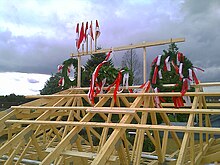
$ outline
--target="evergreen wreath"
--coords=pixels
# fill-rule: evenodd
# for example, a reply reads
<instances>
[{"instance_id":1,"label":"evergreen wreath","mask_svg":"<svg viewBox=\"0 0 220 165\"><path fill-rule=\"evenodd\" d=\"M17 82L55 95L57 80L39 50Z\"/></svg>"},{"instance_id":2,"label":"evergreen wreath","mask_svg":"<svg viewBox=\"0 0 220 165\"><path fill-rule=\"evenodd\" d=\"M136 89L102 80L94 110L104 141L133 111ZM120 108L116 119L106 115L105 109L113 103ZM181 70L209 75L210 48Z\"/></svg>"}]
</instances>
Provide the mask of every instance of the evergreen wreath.
<instances>
[{"instance_id":1,"label":"evergreen wreath","mask_svg":"<svg viewBox=\"0 0 220 165\"><path fill-rule=\"evenodd\" d=\"M162 55L157 56L154 60L151 65L150 80L151 84L154 89L156 88L161 92L181 92L183 96L188 89L188 85L186 90L185 88L183 92L183 84L185 79L186 81L187 85L188 84L188 80L193 81L194 80L196 84L198 84L198 80L193 70L193 65L191 61L184 56L183 55L183 54L179 52L177 47L174 43L170 43L168 51L164 50L163 51L164 54ZM168 85L166 87L166 84L173 84L172 86ZM168 65L169 63L169 67L168 69ZM180 74L180 70L181 68L181 72Z\"/></svg>"},{"instance_id":2,"label":"evergreen wreath","mask_svg":"<svg viewBox=\"0 0 220 165\"><path fill-rule=\"evenodd\" d=\"M64 61L62 65L58 66L58 71L59 73L61 69L62 70L61 75L62 73L62 81L64 81L64 87L68 87L76 85L76 80L77 64L77 60L73 58L71 58L69 59ZM70 72L70 68L72 64L75 70L74 76L74 80L71 80L69 76ZM60 86L62 84L61 82Z\"/></svg>"}]
</instances>

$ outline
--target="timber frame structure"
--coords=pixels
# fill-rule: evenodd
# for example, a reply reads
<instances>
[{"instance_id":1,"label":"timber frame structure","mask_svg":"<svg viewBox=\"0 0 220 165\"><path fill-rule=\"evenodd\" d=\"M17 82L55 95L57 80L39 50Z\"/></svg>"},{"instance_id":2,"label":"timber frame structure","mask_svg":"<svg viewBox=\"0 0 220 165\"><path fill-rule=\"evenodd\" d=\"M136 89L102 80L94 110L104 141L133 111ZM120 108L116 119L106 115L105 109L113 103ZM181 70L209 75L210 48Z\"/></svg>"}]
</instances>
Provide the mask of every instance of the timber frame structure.
<instances>
[{"instance_id":1,"label":"timber frame structure","mask_svg":"<svg viewBox=\"0 0 220 165\"><path fill-rule=\"evenodd\" d=\"M116 107L113 97L113 91L103 94L98 94L95 100L95 105L91 105L86 94L89 88L83 88L79 87L71 88L53 95L44 95L26 96L29 98L35 98L35 100L19 106L13 106L1 115L0 122L0 134L1 138L0 149L0 163L9 165L14 164L39 164L46 165L53 164L60 165L64 164L101 165L107 164L112 165L166 164L203 164L220 162L220 139L216 135L220 134L220 128L211 126L211 116L220 115L220 103L206 103L206 97L211 96L220 96L219 92L204 92L202 87L215 86L220 86L220 83L201 83L195 86L195 92L188 92L184 95L191 97L192 105L177 109L170 103L162 103L163 108L155 108L154 100L154 96L173 97L182 95L178 92L162 93L152 93L152 89L141 88L140 90L138 86L130 86L131 89L139 89L139 93L121 93L117 94ZM186 114L187 118L186 125L178 126L172 125L169 115L174 114ZM147 139L151 142L155 150L152 152L147 152L143 150L143 145L150 145L145 143ZM158 124L158 116L160 116L164 124ZM170 150L171 144L175 144L175 150ZM129 141L129 136L134 136L134 141ZM178 133L183 133L181 138ZM195 118L198 123L195 126ZM128 133L134 131L134 135Z\"/></svg>"}]
</instances>

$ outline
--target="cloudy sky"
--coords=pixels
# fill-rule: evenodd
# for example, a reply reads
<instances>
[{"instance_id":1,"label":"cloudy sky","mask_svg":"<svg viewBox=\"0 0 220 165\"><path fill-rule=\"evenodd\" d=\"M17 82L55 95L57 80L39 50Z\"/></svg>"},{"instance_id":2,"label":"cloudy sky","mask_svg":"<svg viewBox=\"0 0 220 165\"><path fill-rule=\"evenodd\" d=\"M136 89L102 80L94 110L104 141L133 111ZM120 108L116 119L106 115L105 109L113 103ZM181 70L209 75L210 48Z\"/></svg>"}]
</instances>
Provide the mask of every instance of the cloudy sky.
<instances>
[{"instance_id":1,"label":"cloudy sky","mask_svg":"<svg viewBox=\"0 0 220 165\"><path fill-rule=\"evenodd\" d=\"M186 41L178 44L179 50L185 54L195 65L204 69L205 73L198 73L199 79L203 82L220 81L220 49L219 45L220 41L220 0L180 0L176 1L170 0L73 0L9 0L0 0L0 85L0 95L15 93L19 90L12 91L12 86L18 85L22 81L24 87L19 89L20 94L28 94L37 93L42 87L45 81L51 74L56 72L57 65L70 57L70 53L76 53L75 42L75 28L77 23L99 20L101 34L97 44L103 48L107 48L140 43L144 41L155 41L184 37ZM151 63L152 59L157 55L162 53L162 50L167 48L167 45L147 49L147 64ZM115 61L120 61L122 52L115 53L113 58L116 65L120 65ZM138 56L141 61L142 55L142 51ZM87 59L83 57L83 63ZM23 77L20 75L15 75L23 73ZM38 74L43 74L43 78Z\"/></svg>"}]
</instances>

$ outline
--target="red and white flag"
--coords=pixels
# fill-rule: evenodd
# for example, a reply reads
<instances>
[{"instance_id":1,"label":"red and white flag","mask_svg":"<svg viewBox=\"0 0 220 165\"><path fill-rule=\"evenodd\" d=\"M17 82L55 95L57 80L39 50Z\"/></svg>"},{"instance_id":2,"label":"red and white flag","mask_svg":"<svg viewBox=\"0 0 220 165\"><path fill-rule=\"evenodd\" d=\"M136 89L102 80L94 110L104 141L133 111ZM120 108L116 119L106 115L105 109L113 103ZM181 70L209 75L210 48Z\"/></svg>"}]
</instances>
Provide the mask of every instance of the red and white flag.
<instances>
[{"instance_id":1,"label":"red and white flag","mask_svg":"<svg viewBox=\"0 0 220 165\"><path fill-rule=\"evenodd\" d=\"M92 20L90 26L89 30L89 34L92 39L93 40L94 40L93 31L92 24Z\"/></svg>"},{"instance_id":2,"label":"red and white flag","mask_svg":"<svg viewBox=\"0 0 220 165\"><path fill-rule=\"evenodd\" d=\"M82 21L82 26L81 27L79 39L77 43L77 49L79 49L81 44L83 40L85 35L84 30L84 24Z\"/></svg>"},{"instance_id":3,"label":"red and white flag","mask_svg":"<svg viewBox=\"0 0 220 165\"><path fill-rule=\"evenodd\" d=\"M86 42L88 35L88 22L86 22L85 32L84 36L84 40L82 41Z\"/></svg>"},{"instance_id":4,"label":"red and white flag","mask_svg":"<svg viewBox=\"0 0 220 165\"><path fill-rule=\"evenodd\" d=\"M96 34L96 40L100 35L101 33L99 27L98 20L96 20L96 31L95 36Z\"/></svg>"},{"instance_id":5,"label":"red and white flag","mask_svg":"<svg viewBox=\"0 0 220 165\"><path fill-rule=\"evenodd\" d=\"M79 37L79 23L77 23L76 30L76 36L75 41L76 39L76 48L78 43Z\"/></svg>"}]
</instances>

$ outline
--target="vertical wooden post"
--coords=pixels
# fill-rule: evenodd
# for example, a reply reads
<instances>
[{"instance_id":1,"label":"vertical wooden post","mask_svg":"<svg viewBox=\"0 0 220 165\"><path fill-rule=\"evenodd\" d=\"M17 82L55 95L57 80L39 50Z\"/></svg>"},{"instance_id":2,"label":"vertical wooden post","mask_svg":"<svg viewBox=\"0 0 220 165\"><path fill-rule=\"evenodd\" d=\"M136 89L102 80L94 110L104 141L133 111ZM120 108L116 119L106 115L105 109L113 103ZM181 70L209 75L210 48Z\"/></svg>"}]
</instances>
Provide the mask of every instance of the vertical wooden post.
<instances>
[{"instance_id":1,"label":"vertical wooden post","mask_svg":"<svg viewBox=\"0 0 220 165\"><path fill-rule=\"evenodd\" d=\"M86 41L86 54L88 54L88 36L87 34Z\"/></svg>"},{"instance_id":2,"label":"vertical wooden post","mask_svg":"<svg viewBox=\"0 0 220 165\"><path fill-rule=\"evenodd\" d=\"M97 38L95 34L95 36L94 49L95 53L97 49L97 47L96 49L97 45Z\"/></svg>"},{"instance_id":3,"label":"vertical wooden post","mask_svg":"<svg viewBox=\"0 0 220 165\"><path fill-rule=\"evenodd\" d=\"M92 52L92 44L94 37L92 26L92 22L91 20L91 24L89 28L90 34L90 52ZM92 39L92 35L93 33L93 37Z\"/></svg>"},{"instance_id":4,"label":"vertical wooden post","mask_svg":"<svg viewBox=\"0 0 220 165\"><path fill-rule=\"evenodd\" d=\"M81 57L82 56L78 55L78 69L77 82L77 87L81 87Z\"/></svg>"},{"instance_id":5,"label":"vertical wooden post","mask_svg":"<svg viewBox=\"0 0 220 165\"><path fill-rule=\"evenodd\" d=\"M146 47L144 47L143 50L144 50L143 57L143 82L145 83L147 79L146 76L147 78L146 73Z\"/></svg>"}]
</instances>

